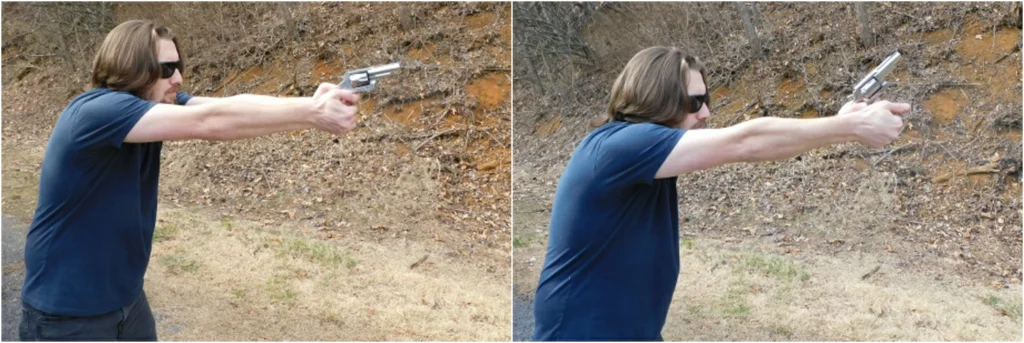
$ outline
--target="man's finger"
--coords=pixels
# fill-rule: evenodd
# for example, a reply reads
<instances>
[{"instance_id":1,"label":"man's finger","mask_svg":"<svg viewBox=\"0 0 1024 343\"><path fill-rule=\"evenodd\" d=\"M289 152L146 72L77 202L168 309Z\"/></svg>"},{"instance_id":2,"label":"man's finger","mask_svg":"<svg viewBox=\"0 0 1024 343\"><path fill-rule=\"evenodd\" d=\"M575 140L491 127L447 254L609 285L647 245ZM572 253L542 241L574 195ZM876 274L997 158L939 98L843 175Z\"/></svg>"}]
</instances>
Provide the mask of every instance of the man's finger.
<instances>
[{"instance_id":1,"label":"man's finger","mask_svg":"<svg viewBox=\"0 0 1024 343\"><path fill-rule=\"evenodd\" d=\"M897 114L903 114L908 113L910 112L912 108L911 104L907 103L898 103L893 105L895 106L890 110L894 113Z\"/></svg>"},{"instance_id":2,"label":"man's finger","mask_svg":"<svg viewBox=\"0 0 1024 343\"><path fill-rule=\"evenodd\" d=\"M889 111L895 114L903 114L909 112L911 109L911 105L908 103L894 103L887 100L882 100L870 105L872 106L876 106Z\"/></svg>"},{"instance_id":3,"label":"man's finger","mask_svg":"<svg viewBox=\"0 0 1024 343\"><path fill-rule=\"evenodd\" d=\"M335 95L339 99L347 103L352 104L358 103L359 99L361 97L359 93L349 90L339 89Z\"/></svg>"},{"instance_id":4,"label":"man's finger","mask_svg":"<svg viewBox=\"0 0 1024 343\"><path fill-rule=\"evenodd\" d=\"M911 105L908 103L895 103L887 102L884 107L885 108L894 114L899 115L907 113L911 111Z\"/></svg>"}]
</instances>

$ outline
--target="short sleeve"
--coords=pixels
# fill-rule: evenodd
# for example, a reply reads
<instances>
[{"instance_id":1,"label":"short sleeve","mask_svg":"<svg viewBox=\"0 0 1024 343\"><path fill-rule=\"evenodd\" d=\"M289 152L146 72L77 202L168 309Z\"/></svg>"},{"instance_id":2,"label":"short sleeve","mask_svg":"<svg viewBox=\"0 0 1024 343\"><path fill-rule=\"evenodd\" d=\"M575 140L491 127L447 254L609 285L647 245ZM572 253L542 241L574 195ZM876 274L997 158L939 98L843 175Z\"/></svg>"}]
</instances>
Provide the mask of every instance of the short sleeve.
<instances>
[{"instance_id":1,"label":"short sleeve","mask_svg":"<svg viewBox=\"0 0 1024 343\"><path fill-rule=\"evenodd\" d=\"M685 131L651 123L641 123L637 124L626 124L626 127L611 134L602 145L602 152L599 156L597 165L598 171L607 182L606 185L612 187L640 184L652 184L657 172L674 148Z\"/></svg>"},{"instance_id":2,"label":"short sleeve","mask_svg":"<svg viewBox=\"0 0 1024 343\"><path fill-rule=\"evenodd\" d=\"M144 100L131 94L123 92L112 92L93 99L82 105L77 114L77 122L74 126L74 140L84 148L114 147L119 149L127 136L144 114L150 110L156 103Z\"/></svg>"},{"instance_id":3,"label":"short sleeve","mask_svg":"<svg viewBox=\"0 0 1024 343\"><path fill-rule=\"evenodd\" d=\"M178 105L185 105L189 102L188 101L192 99L193 95L183 92L178 91L176 95L176 101Z\"/></svg>"}]
</instances>

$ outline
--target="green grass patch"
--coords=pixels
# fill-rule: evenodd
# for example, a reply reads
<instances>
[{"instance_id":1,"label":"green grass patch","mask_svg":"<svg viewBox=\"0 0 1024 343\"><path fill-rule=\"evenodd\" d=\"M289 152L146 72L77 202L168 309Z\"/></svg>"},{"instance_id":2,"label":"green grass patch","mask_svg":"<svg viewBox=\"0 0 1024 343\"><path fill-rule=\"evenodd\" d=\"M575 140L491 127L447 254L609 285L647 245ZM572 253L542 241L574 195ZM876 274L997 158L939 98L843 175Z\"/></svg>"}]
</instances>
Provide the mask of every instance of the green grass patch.
<instances>
[{"instance_id":1,"label":"green grass patch","mask_svg":"<svg viewBox=\"0 0 1024 343\"><path fill-rule=\"evenodd\" d=\"M789 327L784 325L778 324L774 324L768 327L769 332L775 335L784 336L788 337L793 335L793 330Z\"/></svg>"},{"instance_id":2,"label":"green grass patch","mask_svg":"<svg viewBox=\"0 0 1024 343\"><path fill-rule=\"evenodd\" d=\"M513 240L513 247L518 248L524 247L527 245L523 242L525 241L519 237L514 237Z\"/></svg>"},{"instance_id":3,"label":"green grass patch","mask_svg":"<svg viewBox=\"0 0 1024 343\"><path fill-rule=\"evenodd\" d=\"M229 218L225 217L222 217L220 221L220 225L225 229L228 231L232 231L232 225Z\"/></svg>"},{"instance_id":4,"label":"green grass patch","mask_svg":"<svg viewBox=\"0 0 1024 343\"><path fill-rule=\"evenodd\" d=\"M291 301L297 299L298 294L294 291L288 288L284 288L280 289L272 290L270 294L271 299L275 301Z\"/></svg>"},{"instance_id":5,"label":"green grass patch","mask_svg":"<svg viewBox=\"0 0 1024 343\"><path fill-rule=\"evenodd\" d=\"M1019 303L1015 304L1009 304L1003 305L1002 309L1010 316L1019 320L1022 318L1022 304Z\"/></svg>"},{"instance_id":6,"label":"green grass patch","mask_svg":"<svg viewBox=\"0 0 1024 343\"><path fill-rule=\"evenodd\" d=\"M986 298L982 298L982 300L985 304L990 306L999 311L1003 314L1019 320L1022 316L1022 303L1009 303L996 296L991 295Z\"/></svg>"},{"instance_id":7,"label":"green grass patch","mask_svg":"<svg viewBox=\"0 0 1024 343\"><path fill-rule=\"evenodd\" d=\"M519 248L528 247L534 244L543 240L544 239L543 235L524 235L520 236L513 237L513 248Z\"/></svg>"},{"instance_id":8,"label":"green grass patch","mask_svg":"<svg viewBox=\"0 0 1024 343\"><path fill-rule=\"evenodd\" d=\"M741 281L730 286L728 290L723 295L719 302L720 305L723 312L726 316L745 316L750 314L751 309L747 304L746 298L750 288L750 287Z\"/></svg>"},{"instance_id":9,"label":"green grass patch","mask_svg":"<svg viewBox=\"0 0 1024 343\"><path fill-rule=\"evenodd\" d=\"M698 305L692 305L687 307L687 311L688 313L696 315L697 314L700 312L700 306Z\"/></svg>"},{"instance_id":10,"label":"green grass patch","mask_svg":"<svg viewBox=\"0 0 1024 343\"><path fill-rule=\"evenodd\" d=\"M349 268L357 266L357 261L343 253L327 242L298 239L293 239L285 242L279 251L279 255L285 255L300 259L305 259L328 266L339 266L343 265Z\"/></svg>"},{"instance_id":11,"label":"green grass patch","mask_svg":"<svg viewBox=\"0 0 1024 343\"><path fill-rule=\"evenodd\" d=\"M194 273L198 271L200 267L197 261L191 260L178 255L168 255L160 258L160 263L165 266L168 273L175 275L179 275L185 273Z\"/></svg>"},{"instance_id":12,"label":"green grass patch","mask_svg":"<svg viewBox=\"0 0 1024 343\"><path fill-rule=\"evenodd\" d=\"M153 237L153 241L157 243L173 239L176 237L180 230L178 226L172 223L163 223L165 224L155 226Z\"/></svg>"},{"instance_id":13,"label":"green grass patch","mask_svg":"<svg viewBox=\"0 0 1024 343\"><path fill-rule=\"evenodd\" d=\"M766 258L758 255L746 255L741 258L739 265L745 270L750 272L761 273L786 281L806 281L810 279L811 275L806 269L796 265L791 262L779 257L770 257Z\"/></svg>"},{"instance_id":14,"label":"green grass patch","mask_svg":"<svg viewBox=\"0 0 1024 343\"><path fill-rule=\"evenodd\" d=\"M334 286L333 282L338 278L339 274L336 270L329 270L322 274L318 283L323 287L332 287Z\"/></svg>"},{"instance_id":15,"label":"green grass patch","mask_svg":"<svg viewBox=\"0 0 1024 343\"><path fill-rule=\"evenodd\" d=\"M320 315L321 320L324 322L339 326L344 324L339 314L333 312L323 311Z\"/></svg>"},{"instance_id":16,"label":"green grass patch","mask_svg":"<svg viewBox=\"0 0 1024 343\"><path fill-rule=\"evenodd\" d=\"M287 273L282 273L273 276L267 280L267 290L272 301L276 302L289 301L293 301L297 299L298 293L290 288L290 281L291 275Z\"/></svg>"},{"instance_id":17,"label":"green grass patch","mask_svg":"<svg viewBox=\"0 0 1024 343\"><path fill-rule=\"evenodd\" d=\"M729 306L725 307L724 312L726 315L733 316L745 316L750 314L750 308L746 304L742 303L736 303Z\"/></svg>"},{"instance_id":18,"label":"green grass patch","mask_svg":"<svg viewBox=\"0 0 1024 343\"><path fill-rule=\"evenodd\" d=\"M688 237L683 237L680 242L680 246L684 247L684 248L692 250L693 249L695 245L692 239Z\"/></svg>"},{"instance_id":19,"label":"green grass patch","mask_svg":"<svg viewBox=\"0 0 1024 343\"><path fill-rule=\"evenodd\" d=\"M999 298L995 296L990 296L987 298L983 299L983 302L987 305L991 306L995 306L1000 302L1000 298Z\"/></svg>"}]
</instances>

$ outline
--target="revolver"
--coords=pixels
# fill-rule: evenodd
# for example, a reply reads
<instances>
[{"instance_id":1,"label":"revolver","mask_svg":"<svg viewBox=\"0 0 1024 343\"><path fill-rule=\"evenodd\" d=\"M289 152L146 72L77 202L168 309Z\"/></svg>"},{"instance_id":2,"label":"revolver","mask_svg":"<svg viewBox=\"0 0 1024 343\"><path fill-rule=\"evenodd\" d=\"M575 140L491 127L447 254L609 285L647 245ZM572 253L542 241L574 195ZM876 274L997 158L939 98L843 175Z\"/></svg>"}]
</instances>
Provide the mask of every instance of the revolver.
<instances>
[{"instance_id":1,"label":"revolver","mask_svg":"<svg viewBox=\"0 0 1024 343\"><path fill-rule=\"evenodd\" d=\"M854 87L853 96L853 101L859 101L864 100L869 104L875 101L883 88L889 84L883 80L894 68L896 64L901 58L901 54L897 51L885 59L880 65L875 68Z\"/></svg>"},{"instance_id":2,"label":"revolver","mask_svg":"<svg viewBox=\"0 0 1024 343\"><path fill-rule=\"evenodd\" d=\"M373 90L377 82L377 78L389 75L400 68L400 63L389 64L349 71L344 74L342 81L339 86L343 89L359 92L367 92Z\"/></svg>"}]
</instances>

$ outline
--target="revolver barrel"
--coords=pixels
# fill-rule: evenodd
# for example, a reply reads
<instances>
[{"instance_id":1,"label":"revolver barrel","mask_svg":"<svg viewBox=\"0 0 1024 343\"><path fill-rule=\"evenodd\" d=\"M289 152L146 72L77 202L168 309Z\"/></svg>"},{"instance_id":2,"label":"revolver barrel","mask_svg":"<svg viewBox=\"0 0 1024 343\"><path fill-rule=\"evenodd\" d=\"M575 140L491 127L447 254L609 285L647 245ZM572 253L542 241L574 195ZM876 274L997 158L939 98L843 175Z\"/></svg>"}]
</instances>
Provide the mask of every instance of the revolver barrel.
<instances>
[{"instance_id":1,"label":"revolver barrel","mask_svg":"<svg viewBox=\"0 0 1024 343\"><path fill-rule=\"evenodd\" d=\"M866 98L873 98L885 85L884 79L894 68L896 64L901 58L901 54L897 51L890 55L878 66L855 86L854 91L854 102Z\"/></svg>"},{"instance_id":2,"label":"revolver barrel","mask_svg":"<svg viewBox=\"0 0 1024 343\"><path fill-rule=\"evenodd\" d=\"M400 69L400 63L393 63L384 65L368 68L368 73L373 77L377 77L386 76L390 74L394 71Z\"/></svg>"},{"instance_id":3,"label":"revolver barrel","mask_svg":"<svg viewBox=\"0 0 1024 343\"><path fill-rule=\"evenodd\" d=\"M400 68L400 63L392 63L384 65L360 69L346 72L340 85L344 89L348 89L360 92L365 92L374 89L378 78L389 75Z\"/></svg>"}]
</instances>

